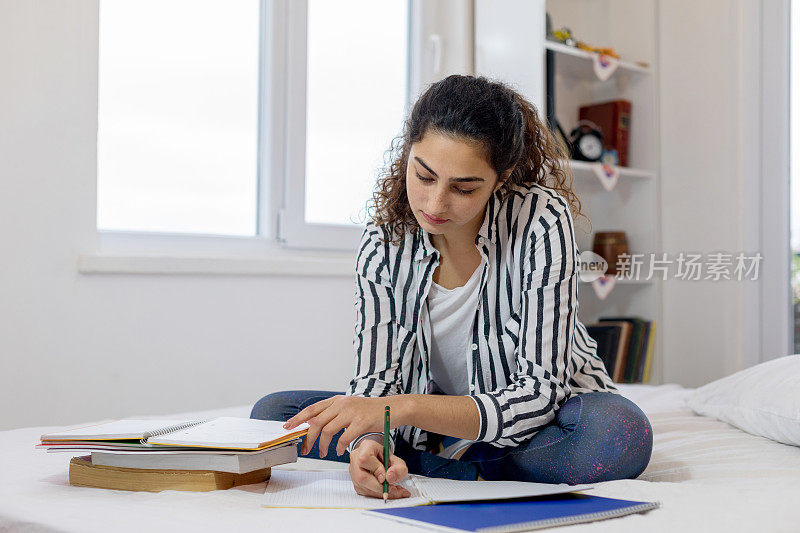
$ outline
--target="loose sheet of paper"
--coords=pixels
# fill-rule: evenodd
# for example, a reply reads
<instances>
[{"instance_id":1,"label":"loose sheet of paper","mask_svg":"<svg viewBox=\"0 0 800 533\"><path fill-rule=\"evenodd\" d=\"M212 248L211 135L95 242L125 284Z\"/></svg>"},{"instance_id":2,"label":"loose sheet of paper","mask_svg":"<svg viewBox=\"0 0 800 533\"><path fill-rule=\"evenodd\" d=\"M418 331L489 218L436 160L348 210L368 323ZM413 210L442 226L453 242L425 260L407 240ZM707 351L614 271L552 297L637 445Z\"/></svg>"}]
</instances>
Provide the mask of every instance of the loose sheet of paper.
<instances>
[{"instance_id":1,"label":"loose sheet of paper","mask_svg":"<svg viewBox=\"0 0 800 533\"><path fill-rule=\"evenodd\" d=\"M408 478L399 483L411 493L411 497L390 500L385 504L382 499L359 495L355 491L348 470L284 470L273 467L262 502L263 507L331 508L373 509L422 505L429 503L427 499L421 497L413 482Z\"/></svg>"}]
</instances>

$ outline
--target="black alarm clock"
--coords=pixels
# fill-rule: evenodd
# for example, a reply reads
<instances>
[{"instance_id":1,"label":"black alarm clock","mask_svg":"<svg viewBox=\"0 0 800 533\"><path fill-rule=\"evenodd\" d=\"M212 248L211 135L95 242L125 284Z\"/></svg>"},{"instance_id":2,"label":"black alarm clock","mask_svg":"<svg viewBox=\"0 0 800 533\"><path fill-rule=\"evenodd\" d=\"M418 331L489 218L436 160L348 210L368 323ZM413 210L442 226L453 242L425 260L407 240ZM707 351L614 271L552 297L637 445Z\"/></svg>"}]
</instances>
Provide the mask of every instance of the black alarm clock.
<instances>
[{"instance_id":1,"label":"black alarm clock","mask_svg":"<svg viewBox=\"0 0 800 533\"><path fill-rule=\"evenodd\" d=\"M586 120L581 120L575 128L571 131L568 139L572 153L572 159L584 161L598 161L602 158L603 152L603 143L602 132L593 122Z\"/></svg>"}]
</instances>

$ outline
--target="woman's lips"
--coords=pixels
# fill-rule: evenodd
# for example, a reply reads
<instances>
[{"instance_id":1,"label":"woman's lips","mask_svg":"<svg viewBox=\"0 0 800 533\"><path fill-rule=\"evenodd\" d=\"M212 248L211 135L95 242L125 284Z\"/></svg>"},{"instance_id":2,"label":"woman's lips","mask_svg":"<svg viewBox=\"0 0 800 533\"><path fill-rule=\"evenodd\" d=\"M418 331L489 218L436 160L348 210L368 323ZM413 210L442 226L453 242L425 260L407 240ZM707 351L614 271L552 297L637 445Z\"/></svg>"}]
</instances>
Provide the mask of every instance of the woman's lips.
<instances>
[{"instance_id":1,"label":"woman's lips","mask_svg":"<svg viewBox=\"0 0 800 533\"><path fill-rule=\"evenodd\" d=\"M450 219L441 219L435 218L422 211L422 213L429 222L435 224L441 224L448 221Z\"/></svg>"}]
</instances>

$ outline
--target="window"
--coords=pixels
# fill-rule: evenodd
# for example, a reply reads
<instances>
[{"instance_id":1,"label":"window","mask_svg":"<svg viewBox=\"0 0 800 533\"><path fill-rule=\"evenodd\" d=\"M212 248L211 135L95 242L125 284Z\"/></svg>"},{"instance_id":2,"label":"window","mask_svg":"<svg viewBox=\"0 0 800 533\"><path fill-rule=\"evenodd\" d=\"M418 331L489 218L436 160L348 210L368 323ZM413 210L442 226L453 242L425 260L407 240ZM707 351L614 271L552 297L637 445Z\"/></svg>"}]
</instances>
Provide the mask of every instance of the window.
<instances>
[{"instance_id":1,"label":"window","mask_svg":"<svg viewBox=\"0 0 800 533\"><path fill-rule=\"evenodd\" d=\"M100 21L98 111L98 195L97 224L99 229L237 235L255 235L256 224L259 46L259 0L169 0L103 1L100 6Z\"/></svg>"},{"instance_id":2,"label":"window","mask_svg":"<svg viewBox=\"0 0 800 533\"><path fill-rule=\"evenodd\" d=\"M314 224L351 224L357 220L376 180L376 171L382 164L382 156L392 138L400 132L408 98L408 0L393 0L378 2L371 0L350 0L344 10L341 3L324 0L309 0L308 5L306 137L306 186L305 221Z\"/></svg>"},{"instance_id":3,"label":"window","mask_svg":"<svg viewBox=\"0 0 800 533\"><path fill-rule=\"evenodd\" d=\"M790 67L790 124L790 137L791 141L790 158L790 210L791 224L790 229L792 304L793 314L792 318L793 332L793 353L800 353L800 6L796 0L791 5L790 56L791 60Z\"/></svg>"},{"instance_id":4,"label":"window","mask_svg":"<svg viewBox=\"0 0 800 533\"><path fill-rule=\"evenodd\" d=\"M322 0L289 3L286 24L291 35L287 42L287 111L286 138L287 148L285 202L279 214L279 238L287 247L355 249L367 215L365 209L371 196L378 170L383 168L392 140L402 132L403 122L417 96L427 85L452 73L473 73L473 3L469 0L458 0L451 2L343 0L335 3Z\"/></svg>"},{"instance_id":5,"label":"window","mask_svg":"<svg viewBox=\"0 0 800 533\"><path fill-rule=\"evenodd\" d=\"M388 0L381 2L354 0L331 2L323 0L290 3L287 24L294 38L289 40L287 68L288 121L287 126L288 159L286 178L286 203L280 214L279 237L289 247L355 249L366 217L365 208L384 156L393 138L400 133L410 95L408 79L411 68L409 41L410 25L409 0Z\"/></svg>"},{"instance_id":6,"label":"window","mask_svg":"<svg viewBox=\"0 0 800 533\"><path fill-rule=\"evenodd\" d=\"M342 0L336 3L323 0L182 0L100 1L100 51L98 105L98 230L118 231L248 236L294 248L354 250L367 216L365 208L391 142L401 131L410 104L423 86L452 72L471 72L471 1L465 0L445 4L399 0Z\"/></svg>"}]
</instances>

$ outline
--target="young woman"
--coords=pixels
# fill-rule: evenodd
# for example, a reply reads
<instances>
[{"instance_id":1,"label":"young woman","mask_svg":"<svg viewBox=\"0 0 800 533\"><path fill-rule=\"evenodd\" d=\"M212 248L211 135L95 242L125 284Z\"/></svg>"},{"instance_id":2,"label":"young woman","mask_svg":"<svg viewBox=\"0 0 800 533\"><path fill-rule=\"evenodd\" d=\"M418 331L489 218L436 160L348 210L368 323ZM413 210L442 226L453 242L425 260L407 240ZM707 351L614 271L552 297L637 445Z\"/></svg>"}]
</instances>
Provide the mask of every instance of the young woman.
<instances>
[{"instance_id":1,"label":"young woman","mask_svg":"<svg viewBox=\"0 0 800 533\"><path fill-rule=\"evenodd\" d=\"M381 498L384 475L391 484L390 498L408 497L408 490L396 484L409 473L466 480L515 480L575 484L636 477L647 467L652 447L652 431L646 416L635 404L619 395L596 352L597 345L578 318L578 260L571 210L580 213L580 203L572 191L567 156L527 100L504 84L481 77L452 75L430 86L416 102L385 174L379 180L374 199L376 211L363 233L356 261L355 375L346 391L284 391L265 396L253 407L251 418L287 420L287 429L306 421L311 426L300 451L309 457L346 461L357 493ZM388 473L382 463L383 412L390 405L392 451Z\"/></svg>"}]
</instances>

